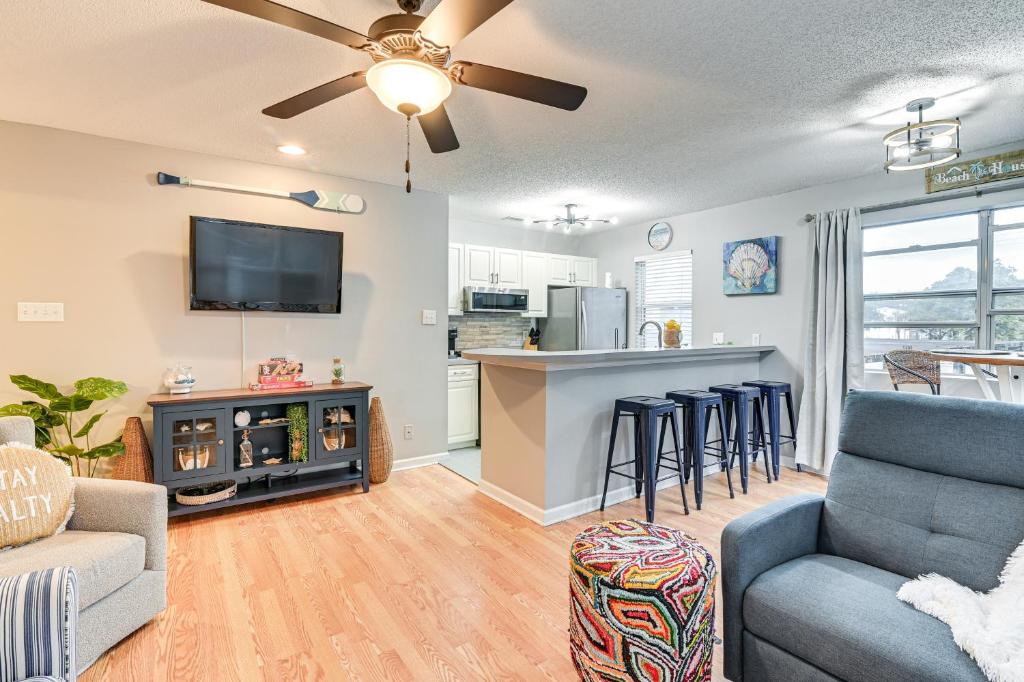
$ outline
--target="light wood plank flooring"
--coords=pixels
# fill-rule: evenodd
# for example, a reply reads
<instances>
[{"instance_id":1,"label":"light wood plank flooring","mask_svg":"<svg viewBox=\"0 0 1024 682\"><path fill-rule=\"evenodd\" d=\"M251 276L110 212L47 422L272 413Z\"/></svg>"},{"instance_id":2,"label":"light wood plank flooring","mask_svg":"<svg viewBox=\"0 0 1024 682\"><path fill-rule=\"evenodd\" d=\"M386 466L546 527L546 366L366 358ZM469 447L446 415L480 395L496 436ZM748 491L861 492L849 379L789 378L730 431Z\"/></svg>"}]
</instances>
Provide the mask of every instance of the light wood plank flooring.
<instances>
[{"instance_id":1,"label":"light wood plank flooring","mask_svg":"<svg viewBox=\"0 0 1024 682\"><path fill-rule=\"evenodd\" d=\"M172 520L169 531L169 606L163 614L102 657L81 679L85 682L101 680L402 680L575 680L568 652L568 548L576 532L599 519L643 517L642 501L630 501L544 529L477 492L473 484L437 465L396 474L366 495L353 491L332 492ZM728 499L723 476L707 479L704 510L683 516L678 488L660 492L656 522L686 530L719 556L719 533L729 520L774 499L806 491L824 492L826 481L813 475L786 470L781 481L770 485L752 470L749 495ZM716 680L721 678L721 648L715 651Z\"/></svg>"}]
</instances>

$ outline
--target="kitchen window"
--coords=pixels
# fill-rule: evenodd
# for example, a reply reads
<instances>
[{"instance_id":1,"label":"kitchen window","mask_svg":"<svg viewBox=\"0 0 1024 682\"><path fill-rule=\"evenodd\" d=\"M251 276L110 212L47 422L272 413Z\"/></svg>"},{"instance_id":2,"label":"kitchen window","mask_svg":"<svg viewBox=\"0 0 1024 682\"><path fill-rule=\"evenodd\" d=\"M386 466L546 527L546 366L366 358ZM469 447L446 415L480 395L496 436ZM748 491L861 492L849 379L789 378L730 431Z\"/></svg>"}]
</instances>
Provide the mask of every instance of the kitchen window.
<instances>
[{"instance_id":1,"label":"kitchen window","mask_svg":"<svg viewBox=\"0 0 1024 682\"><path fill-rule=\"evenodd\" d=\"M865 368L883 370L883 354L893 349L987 348L1024 351L1024 206L983 211L864 228L864 338ZM966 374L968 368L958 363L943 363L943 373Z\"/></svg>"},{"instance_id":2,"label":"kitchen window","mask_svg":"<svg viewBox=\"0 0 1024 682\"><path fill-rule=\"evenodd\" d=\"M663 255L639 257L635 258L635 286L634 290L635 322L637 331L645 321L652 320L658 323L663 329L669 320L675 320L681 324L680 340L682 345L690 345L692 341L692 326L693 264L692 251L686 250ZM657 330L649 325L639 340L639 348L657 348L658 339Z\"/></svg>"}]
</instances>

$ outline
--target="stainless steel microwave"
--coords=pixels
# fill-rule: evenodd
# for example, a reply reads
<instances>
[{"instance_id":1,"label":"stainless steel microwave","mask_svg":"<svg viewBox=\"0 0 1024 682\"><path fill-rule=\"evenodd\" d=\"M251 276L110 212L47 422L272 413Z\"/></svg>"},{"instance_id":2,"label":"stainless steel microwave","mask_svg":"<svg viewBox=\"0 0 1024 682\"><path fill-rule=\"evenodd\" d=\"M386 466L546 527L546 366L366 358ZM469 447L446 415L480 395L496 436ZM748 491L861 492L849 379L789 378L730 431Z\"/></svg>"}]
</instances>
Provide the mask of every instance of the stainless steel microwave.
<instances>
[{"instance_id":1,"label":"stainless steel microwave","mask_svg":"<svg viewBox=\"0 0 1024 682\"><path fill-rule=\"evenodd\" d=\"M464 312L525 312L529 311L528 302L528 290L522 289L510 289L466 286L464 290Z\"/></svg>"}]
</instances>

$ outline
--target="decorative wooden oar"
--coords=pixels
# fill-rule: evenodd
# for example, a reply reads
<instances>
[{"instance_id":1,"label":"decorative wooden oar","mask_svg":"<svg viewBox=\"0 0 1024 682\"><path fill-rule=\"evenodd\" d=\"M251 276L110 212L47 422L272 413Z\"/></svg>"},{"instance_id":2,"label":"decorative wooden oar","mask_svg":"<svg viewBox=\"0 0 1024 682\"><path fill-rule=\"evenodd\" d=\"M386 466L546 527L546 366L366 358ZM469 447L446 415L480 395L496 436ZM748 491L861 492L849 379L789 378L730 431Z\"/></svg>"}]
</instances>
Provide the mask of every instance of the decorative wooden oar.
<instances>
[{"instance_id":1,"label":"decorative wooden oar","mask_svg":"<svg viewBox=\"0 0 1024 682\"><path fill-rule=\"evenodd\" d=\"M358 195L320 190L308 190L304 192L289 192L280 190L251 187L196 179L185 176L177 176L162 172L157 172L157 182L161 185L177 185L208 188L293 199L316 209L355 214L361 213L365 208L365 200Z\"/></svg>"}]
</instances>

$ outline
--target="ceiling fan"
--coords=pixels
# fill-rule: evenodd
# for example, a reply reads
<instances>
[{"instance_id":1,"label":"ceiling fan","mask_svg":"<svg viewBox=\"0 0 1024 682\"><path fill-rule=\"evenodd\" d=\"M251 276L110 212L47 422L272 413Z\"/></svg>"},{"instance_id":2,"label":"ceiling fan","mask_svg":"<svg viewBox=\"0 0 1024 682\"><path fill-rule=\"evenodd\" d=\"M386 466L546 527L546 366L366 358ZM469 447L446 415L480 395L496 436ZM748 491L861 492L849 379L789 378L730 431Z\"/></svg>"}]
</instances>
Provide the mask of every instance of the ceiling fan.
<instances>
[{"instance_id":1,"label":"ceiling fan","mask_svg":"<svg viewBox=\"0 0 1024 682\"><path fill-rule=\"evenodd\" d=\"M505 219L519 221L525 226L544 223L549 230L557 226L563 226L564 232L569 235L573 227L578 226L588 230L594 223L610 224L614 225L618 224L618 218L614 217L608 218L592 218L588 216L581 217L576 215L577 204L565 204L566 215L545 219L521 218L509 216Z\"/></svg>"},{"instance_id":2,"label":"ceiling fan","mask_svg":"<svg viewBox=\"0 0 1024 682\"><path fill-rule=\"evenodd\" d=\"M387 108L418 121L432 152L441 153L459 149L459 143L443 103L451 93L453 83L507 95L570 111L577 109L587 96L586 88L545 78L467 61L451 61L451 48L513 0L444 0L425 17L413 13L420 8L421 0L396 0L404 13L387 15L373 22L365 35L270 0L203 0L209 3L325 38L368 54L374 63L365 71L357 71L284 100L263 110L265 115L285 119L290 118L367 86Z\"/></svg>"}]
</instances>

